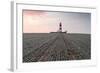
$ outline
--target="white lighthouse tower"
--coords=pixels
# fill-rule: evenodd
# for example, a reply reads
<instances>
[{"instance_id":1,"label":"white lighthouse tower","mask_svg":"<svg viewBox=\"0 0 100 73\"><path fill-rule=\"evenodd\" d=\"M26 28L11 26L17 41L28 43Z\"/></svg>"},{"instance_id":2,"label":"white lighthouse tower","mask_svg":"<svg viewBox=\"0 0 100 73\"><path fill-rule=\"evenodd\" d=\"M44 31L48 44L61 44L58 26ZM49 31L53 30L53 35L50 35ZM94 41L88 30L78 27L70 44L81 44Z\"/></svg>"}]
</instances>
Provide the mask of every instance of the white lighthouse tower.
<instances>
[{"instance_id":1,"label":"white lighthouse tower","mask_svg":"<svg viewBox=\"0 0 100 73\"><path fill-rule=\"evenodd\" d=\"M62 32L62 23L60 21L59 28L59 32Z\"/></svg>"}]
</instances>

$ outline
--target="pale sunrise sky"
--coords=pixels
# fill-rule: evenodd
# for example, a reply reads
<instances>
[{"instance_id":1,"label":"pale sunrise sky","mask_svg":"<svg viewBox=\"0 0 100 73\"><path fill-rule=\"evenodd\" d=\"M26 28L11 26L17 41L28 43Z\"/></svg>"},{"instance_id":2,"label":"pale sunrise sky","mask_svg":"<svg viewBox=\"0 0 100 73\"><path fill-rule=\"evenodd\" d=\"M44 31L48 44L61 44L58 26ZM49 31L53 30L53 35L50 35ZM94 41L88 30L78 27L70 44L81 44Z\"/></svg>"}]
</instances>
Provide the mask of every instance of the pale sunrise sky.
<instances>
[{"instance_id":1,"label":"pale sunrise sky","mask_svg":"<svg viewBox=\"0 0 100 73\"><path fill-rule=\"evenodd\" d=\"M91 31L91 14L89 13L83 13L67 12L55 12L45 11L41 11L23 10L23 33L45 33L54 32L58 31L59 27L59 24L61 21L62 25L62 31L66 31L67 29L68 33L89 33L90 35Z\"/></svg>"}]
</instances>

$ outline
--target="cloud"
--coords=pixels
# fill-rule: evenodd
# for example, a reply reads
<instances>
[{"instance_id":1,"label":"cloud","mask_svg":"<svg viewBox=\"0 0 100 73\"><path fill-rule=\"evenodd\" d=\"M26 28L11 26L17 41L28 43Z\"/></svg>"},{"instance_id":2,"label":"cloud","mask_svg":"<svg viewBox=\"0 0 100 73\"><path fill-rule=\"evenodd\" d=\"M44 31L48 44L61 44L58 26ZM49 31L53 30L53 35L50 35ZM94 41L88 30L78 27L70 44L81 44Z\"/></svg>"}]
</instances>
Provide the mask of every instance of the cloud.
<instances>
[{"instance_id":1,"label":"cloud","mask_svg":"<svg viewBox=\"0 0 100 73\"><path fill-rule=\"evenodd\" d=\"M23 13L23 29L24 33L47 33L51 32L56 31L59 29L59 23L62 22L63 30L63 31L67 31L66 30L71 33L90 33L91 31L91 14L89 13L83 13L67 12L56 12L42 11L26 10L24 10Z\"/></svg>"}]
</instances>

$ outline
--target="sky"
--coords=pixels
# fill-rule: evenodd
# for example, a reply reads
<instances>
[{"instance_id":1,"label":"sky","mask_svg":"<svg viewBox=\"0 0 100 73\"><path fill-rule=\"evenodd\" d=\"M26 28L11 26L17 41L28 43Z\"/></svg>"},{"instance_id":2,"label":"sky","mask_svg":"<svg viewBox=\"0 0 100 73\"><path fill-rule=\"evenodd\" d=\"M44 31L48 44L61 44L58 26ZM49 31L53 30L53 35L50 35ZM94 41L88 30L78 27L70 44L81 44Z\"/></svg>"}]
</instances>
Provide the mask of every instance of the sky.
<instances>
[{"instance_id":1,"label":"sky","mask_svg":"<svg viewBox=\"0 0 100 73\"><path fill-rule=\"evenodd\" d=\"M91 32L91 15L90 13L86 13L70 12L59 12L45 11L41 11L27 10L23 10L23 33L44 33L55 32L59 30L59 24L61 21L62 25L62 31L67 31L69 33L86 33L90 34Z\"/></svg>"}]
</instances>

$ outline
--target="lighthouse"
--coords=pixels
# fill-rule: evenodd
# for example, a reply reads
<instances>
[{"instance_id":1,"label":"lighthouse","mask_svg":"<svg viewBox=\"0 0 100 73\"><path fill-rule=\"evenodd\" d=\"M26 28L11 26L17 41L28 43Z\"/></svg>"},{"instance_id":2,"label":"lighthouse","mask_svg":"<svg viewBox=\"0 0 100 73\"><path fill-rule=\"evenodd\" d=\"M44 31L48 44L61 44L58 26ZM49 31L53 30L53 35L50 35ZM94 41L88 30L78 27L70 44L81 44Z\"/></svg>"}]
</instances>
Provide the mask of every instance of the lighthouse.
<instances>
[{"instance_id":1,"label":"lighthouse","mask_svg":"<svg viewBox=\"0 0 100 73\"><path fill-rule=\"evenodd\" d=\"M62 23L60 21L59 26L59 32L62 32Z\"/></svg>"},{"instance_id":2,"label":"lighthouse","mask_svg":"<svg viewBox=\"0 0 100 73\"><path fill-rule=\"evenodd\" d=\"M62 23L60 21L59 26L59 27L57 31L58 32L49 32L52 33L67 33L67 31L63 32L62 29Z\"/></svg>"}]
</instances>

